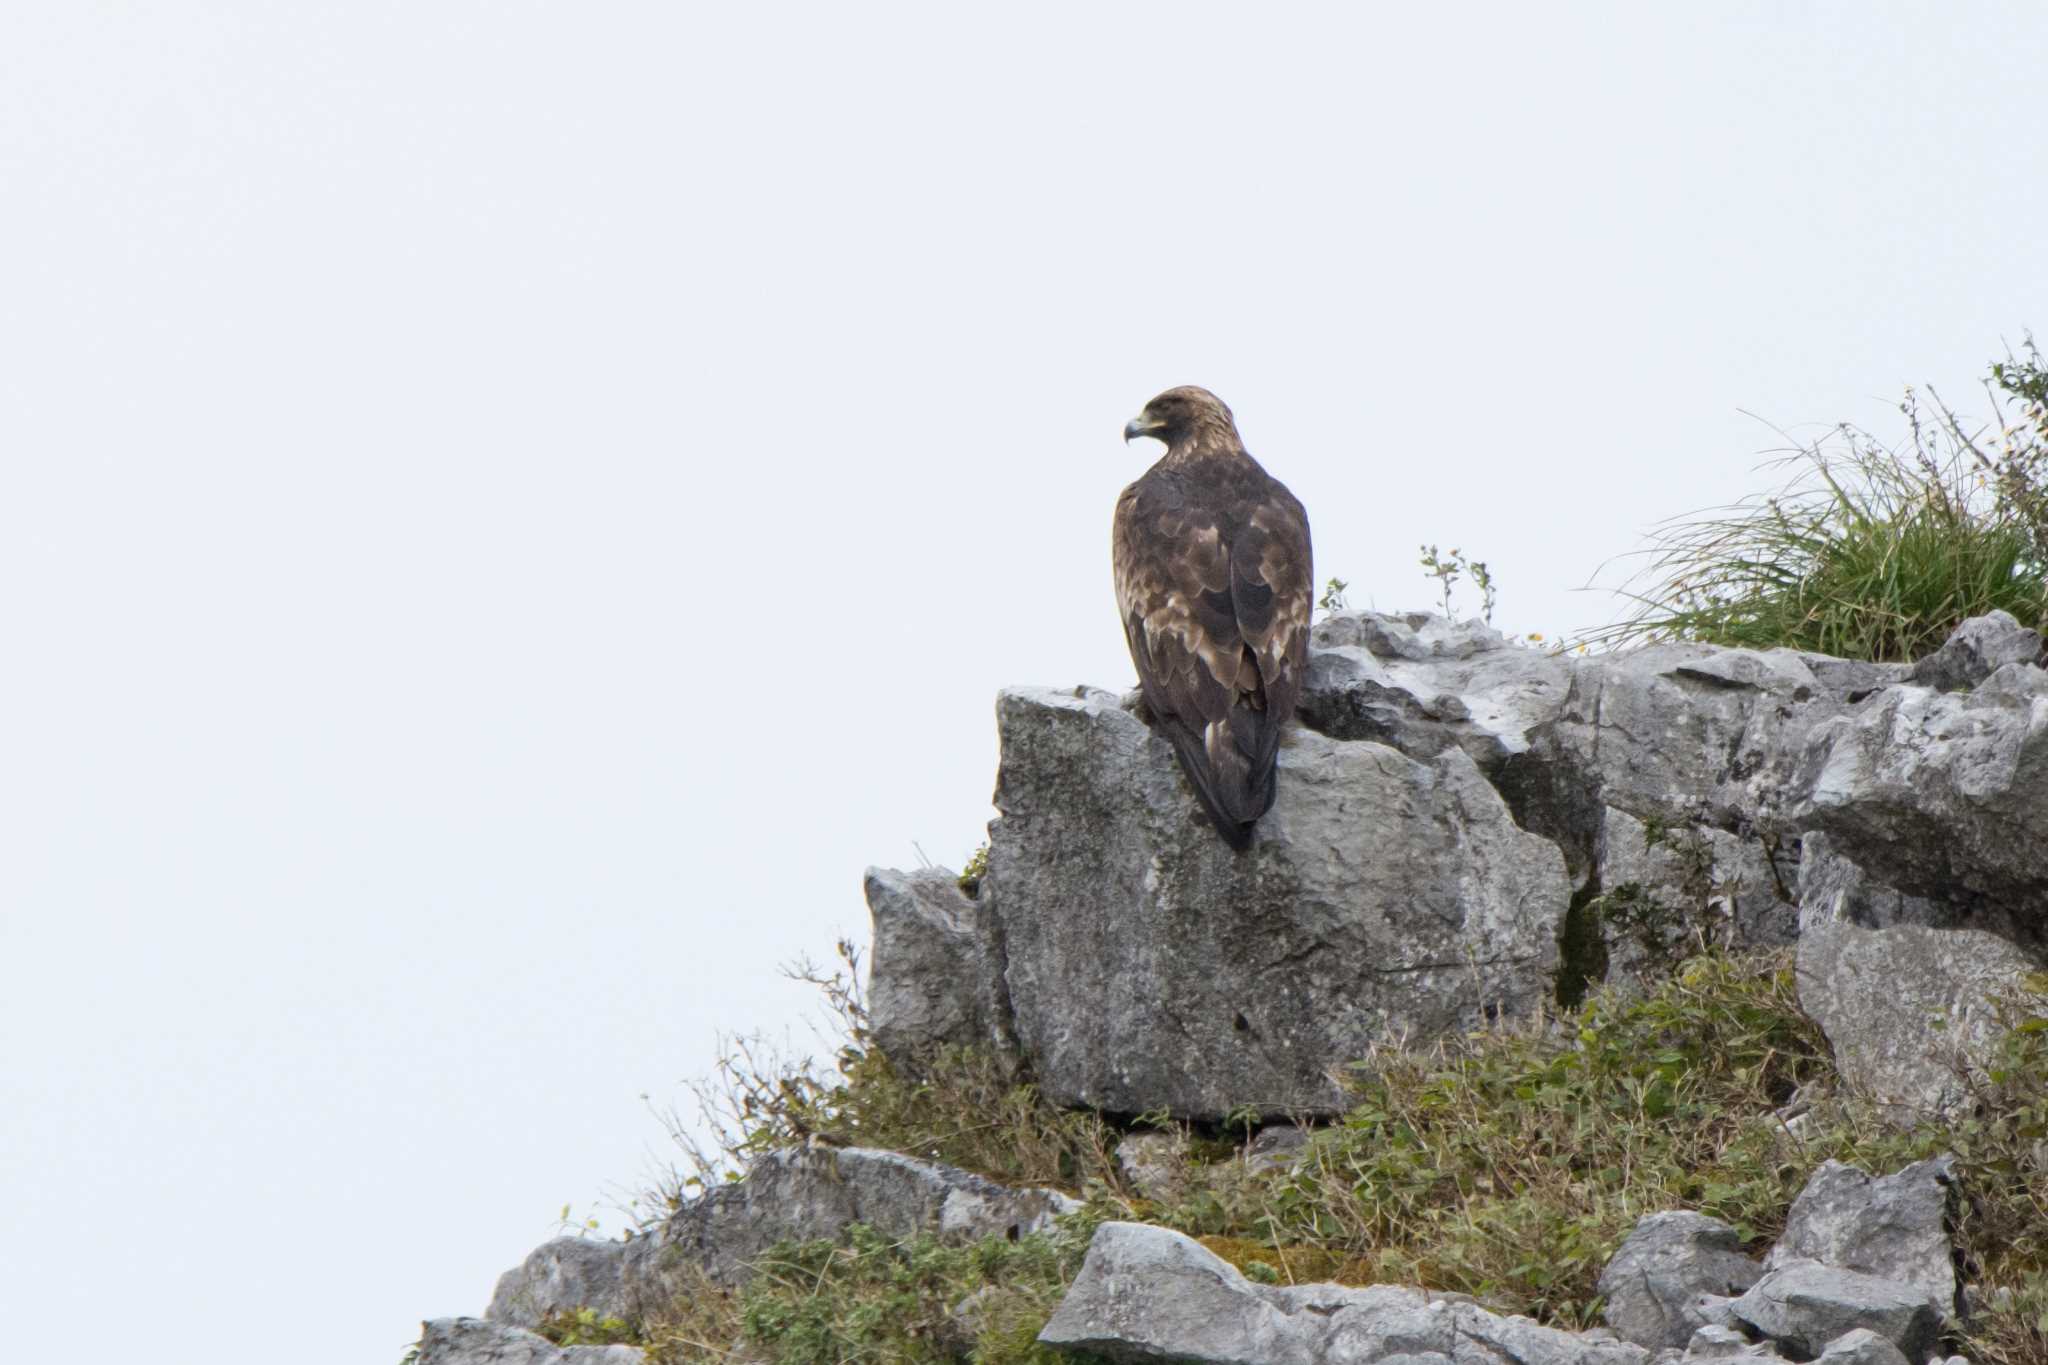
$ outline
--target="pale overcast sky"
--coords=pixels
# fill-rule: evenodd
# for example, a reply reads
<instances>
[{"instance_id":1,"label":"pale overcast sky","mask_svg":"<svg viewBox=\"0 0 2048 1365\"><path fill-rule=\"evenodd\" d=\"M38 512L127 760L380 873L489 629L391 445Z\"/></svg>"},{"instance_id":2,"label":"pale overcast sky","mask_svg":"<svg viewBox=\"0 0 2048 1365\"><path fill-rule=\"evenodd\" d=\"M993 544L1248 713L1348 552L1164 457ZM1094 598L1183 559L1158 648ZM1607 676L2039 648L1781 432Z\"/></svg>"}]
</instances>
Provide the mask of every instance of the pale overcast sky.
<instances>
[{"instance_id":1,"label":"pale overcast sky","mask_svg":"<svg viewBox=\"0 0 2048 1365\"><path fill-rule=\"evenodd\" d=\"M2048 10L2014 4L717 6L456 0L134 4L0 2L0 931L0 1175L9 1351L19 1357L132 1347L175 1361L394 1365L424 1317L481 1312L496 1276L550 1234L555 1211L645 1179L664 1143L639 1096L668 1104L710 1066L719 1030L787 1029L808 1003L776 967L865 928L862 867L958 861L982 840L994 770L993 693L1005 682L1131 684L1106 564L1112 501L1157 450L1120 442L1122 422L1163 386L1205 383L1233 404L1250 447L1309 507L1320 573L1349 578L1354 604L1425 605L1417 544L1458 545L1498 574L1502 626L1556 633L1611 618L1611 600L1573 591L1656 520L1758 488L1759 423L1884 422L1903 382L1932 380L1959 401L2003 344L2048 321L2039 107Z\"/></svg>"}]
</instances>

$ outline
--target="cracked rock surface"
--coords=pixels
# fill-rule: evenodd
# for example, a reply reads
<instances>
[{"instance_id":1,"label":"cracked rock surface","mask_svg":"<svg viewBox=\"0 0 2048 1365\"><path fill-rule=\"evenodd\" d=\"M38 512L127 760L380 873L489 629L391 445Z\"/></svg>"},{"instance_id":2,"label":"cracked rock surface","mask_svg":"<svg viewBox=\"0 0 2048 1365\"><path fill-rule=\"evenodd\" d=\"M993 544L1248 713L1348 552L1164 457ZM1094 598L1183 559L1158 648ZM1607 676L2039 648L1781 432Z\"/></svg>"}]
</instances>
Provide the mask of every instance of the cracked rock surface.
<instances>
[{"instance_id":1,"label":"cracked rock surface","mask_svg":"<svg viewBox=\"0 0 2048 1365\"><path fill-rule=\"evenodd\" d=\"M1278 798L1246 855L1228 849L1199 814L1168 744L1109 692L1011 688L998 701L1002 754L990 864L980 903L998 923L1015 1036L1046 1094L1056 1102L1130 1114L1163 1108L1180 1117L1216 1120L1245 1104L1272 1116L1339 1111L1345 1097L1331 1075L1387 1039L1432 1037L1530 1011L1549 993L1558 927L1572 895L1557 846L1517 827L1505 802L1463 749L1453 745L1422 761L1372 741L1341 741L1295 726L1280 749Z\"/></svg>"}]
</instances>

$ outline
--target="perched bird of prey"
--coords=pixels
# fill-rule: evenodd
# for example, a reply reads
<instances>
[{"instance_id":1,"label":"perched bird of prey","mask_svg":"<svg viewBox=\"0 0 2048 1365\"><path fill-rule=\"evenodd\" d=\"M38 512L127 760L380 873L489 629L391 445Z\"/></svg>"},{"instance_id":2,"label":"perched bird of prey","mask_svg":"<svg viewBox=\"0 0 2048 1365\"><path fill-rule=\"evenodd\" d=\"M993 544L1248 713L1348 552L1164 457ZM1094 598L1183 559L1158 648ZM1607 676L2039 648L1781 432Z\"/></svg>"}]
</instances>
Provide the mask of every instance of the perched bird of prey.
<instances>
[{"instance_id":1,"label":"perched bird of prey","mask_svg":"<svg viewBox=\"0 0 2048 1365\"><path fill-rule=\"evenodd\" d=\"M1273 805L1278 739L1299 695L1306 667L1313 580L1309 525L1300 502L1245 451L1228 406L1204 388L1178 387L1157 395L1125 429L1125 440L1150 435L1166 443L1166 454L1119 497L1113 524L1113 564L1117 602L1153 724L1169 738L1203 805L1225 840L1240 852L1250 846L1254 823Z\"/></svg>"}]
</instances>

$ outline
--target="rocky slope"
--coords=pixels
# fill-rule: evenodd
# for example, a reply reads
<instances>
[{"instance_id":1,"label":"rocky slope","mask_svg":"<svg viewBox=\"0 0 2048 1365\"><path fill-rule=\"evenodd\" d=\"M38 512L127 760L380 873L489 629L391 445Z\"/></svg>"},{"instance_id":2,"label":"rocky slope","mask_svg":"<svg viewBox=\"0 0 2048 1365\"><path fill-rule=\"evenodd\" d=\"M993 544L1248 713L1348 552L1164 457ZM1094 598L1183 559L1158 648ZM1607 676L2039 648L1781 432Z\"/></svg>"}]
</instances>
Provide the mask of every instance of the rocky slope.
<instances>
[{"instance_id":1,"label":"rocky slope","mask_svg":"<svg viewBox=\"0 0 2048 1365\"><path fill-rule=\"evenodd\" d=\"M873 1036L906 1073L950 1043L988 1048L1058 1103L1124 1116L1319 1118L1342 1110L1344 1070L1369 1053L1528 1015L1596 979L1650 981L1690 944L1797 945L1801 1005L1824 1027L1844 1080L1905 1125L1951 1115L2013 989L2048 963L2048 683L2039 636L2001 615L1967 622L1939 654L1914 666L1875 666L1795 653L1671 645L1578 659L1518 648L1471 622L1352 612L1319 625L1299 722L1281 753L1280 795L1248 854L1233 854L1203 822L1168 749L1119 696L1089 689L1007 689L997 702L1002 751L988 869L971 898L948 872L871 871ZM1138 1224L1105 1223L1043 1341L1124 1361L1635 1361L1736 1356L1921 1364L1961 1304L1951 1241L1952 1170L1925 1162L1897 1173L1822 1168L1765 1261L1745 1257L1731 1230L1680 1210L1649 1217L1608 1266L1608 1334L1569 1334L1418 1289L1258 1285L1180 1234ZM550 1242L503 1279L485 1319L430 1323L420 1361L632 1359L632 1347L558 1348L526 1331L552 1310L592 1306L631 1320L689 1273L734 1283L760 1249L783 1237L832 1237L852 1223L953 1239L1026 1235L1072 1205L1060 1192L1011 1189L897 1153L822 1149L778 1153L631 1243Z\"/></svg>"}]
</instances>

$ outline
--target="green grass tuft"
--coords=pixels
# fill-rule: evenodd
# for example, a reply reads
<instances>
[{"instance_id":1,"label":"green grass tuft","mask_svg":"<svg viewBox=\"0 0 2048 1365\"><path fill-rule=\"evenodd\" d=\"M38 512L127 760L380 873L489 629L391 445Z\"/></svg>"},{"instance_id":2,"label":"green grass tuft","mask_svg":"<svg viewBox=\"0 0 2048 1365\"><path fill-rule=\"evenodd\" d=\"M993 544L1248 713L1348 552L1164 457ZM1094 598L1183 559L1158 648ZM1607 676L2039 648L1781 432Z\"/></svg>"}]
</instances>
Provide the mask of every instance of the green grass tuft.
<instances>
[{"instance_id":1,"label":"green grass tuft","mask_svg":"<svg viewBox=\"0 0 2048 1365\"><path fill-rule=\"evenodd\" d=\"M1995 439L1980 439L1934 394L1930 414L1910 390L1900 407L1908 435L1893 447L1846 423L1821 440L1794 448L1778 462L1794 472L1778 492L1667 523L1652 533L1646 564L1624 592L1640 605L1633 617L1586 637L1598 645L1682 639L1747 648L1786 647L1864 660L1907 661L1932 652L1963 619L1999 608L2031 626L2042 624L2048 599L2048 375L2030 342L2024 359L1993 366L1995 386L2022 408L2013 421L2000 409Z\"/></svg>"}]
</instances>

